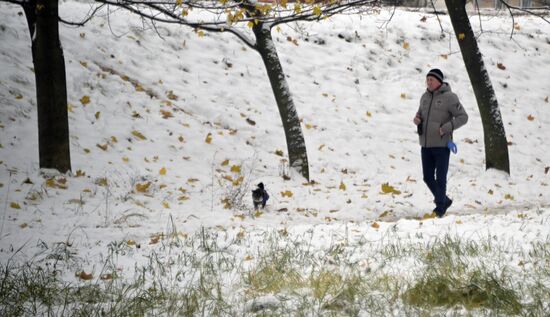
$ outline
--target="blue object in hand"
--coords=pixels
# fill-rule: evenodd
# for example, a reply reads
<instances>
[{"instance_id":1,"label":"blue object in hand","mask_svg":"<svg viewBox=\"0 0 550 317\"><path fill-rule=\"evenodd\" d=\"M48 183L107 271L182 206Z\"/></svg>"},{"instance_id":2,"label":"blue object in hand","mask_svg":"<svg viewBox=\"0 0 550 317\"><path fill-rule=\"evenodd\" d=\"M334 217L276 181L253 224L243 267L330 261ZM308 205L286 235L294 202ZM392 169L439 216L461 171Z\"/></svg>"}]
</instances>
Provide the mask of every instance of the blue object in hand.
<instances>
[{"instance_id":1,"label":"blue object in hand","mask_svg":"<svg viewBox=\"0 0 550 317\"><path fill-rule=\"evenodd\" d=\"M455 154L457 153L457 147L455 143L451 140L449 140L447 144L447 146L450 150L452 152Z\"/></svg>"}]
</instances>

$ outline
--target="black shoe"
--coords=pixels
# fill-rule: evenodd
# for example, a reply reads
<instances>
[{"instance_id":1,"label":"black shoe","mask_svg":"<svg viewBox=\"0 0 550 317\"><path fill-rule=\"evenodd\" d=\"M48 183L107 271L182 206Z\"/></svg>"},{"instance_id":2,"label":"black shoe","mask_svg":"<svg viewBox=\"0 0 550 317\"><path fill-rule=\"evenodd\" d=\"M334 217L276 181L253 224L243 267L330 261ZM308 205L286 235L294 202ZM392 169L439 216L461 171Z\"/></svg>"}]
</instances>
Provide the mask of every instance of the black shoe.
<instances>
[{"instance_id":1,"label":"black shoe","mask_svg":"<svg viewBox=\"0 0 550 317\"><path fill-rule=\"evenodd\" d=\"M447 210L452 204L453 200L447 197L447 201L443 210L438 210L438 208L434 209L435 212L438 217L441 218L444 216Z\"/></svg>"}]
</instances>

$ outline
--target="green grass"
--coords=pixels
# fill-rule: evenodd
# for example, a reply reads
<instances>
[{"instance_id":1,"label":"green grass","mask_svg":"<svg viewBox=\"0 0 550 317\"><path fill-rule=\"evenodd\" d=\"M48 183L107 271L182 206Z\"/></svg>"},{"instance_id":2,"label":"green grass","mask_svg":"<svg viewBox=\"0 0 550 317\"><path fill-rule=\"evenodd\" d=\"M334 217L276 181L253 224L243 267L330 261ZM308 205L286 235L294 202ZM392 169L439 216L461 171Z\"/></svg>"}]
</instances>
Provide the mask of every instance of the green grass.
<instances>
[{"instance_id":1,"label":"green grass","mask_svg":"<svg viewBox=\"0 0 550 317\"><path fill-rule=\"evenodd\" d=\"M514 315L520 313L522 306L518 294L504 281L493 274L477 270L462 276L457 276L451 272L428 273L418 281L403 294L404 302L410 305L419 306L425 308L441 307L449 308L458 306L462 306L471 311L480 308L485 308L490 310L495 313Z\"/></svg>"},{"instance_id":2,"label":"green grass","mask_svg":"<svg viewBox=\"0 0 550 317\"><path fill-rule=\"evenodd\" d=\"M204 229L186 238L177 234L177 228L171 223L160 244L140 258L134 268L127 268L119 274L117 270L123 257L134 258L135 250L122 241L109 243L106 261L100 265L102 273L111 273L114 279L100 280L98 272L90 282L60 275L63 270L70 270L82 261L74 249L54 248L27 263L18 263L11 259L0 268L0 316L38 315L105 316L137 316L154 315L177 316L353 316L361 314L380 317L398 313L404 316L473 315L477 316L508 315L543 316L550 314L550 239L534 242L524 249L513 248L508 244L497 243L488 237L470 240L448 235L426 241L399 239L388 239L371 243L363 239L353 242L338 236L337 241L320 246L314 244L314 236L311 232L295 235L286 232L268 231L236 237L224 231ZM247 241L253 235L256 243Z\"/></svg>"}]
</instances>

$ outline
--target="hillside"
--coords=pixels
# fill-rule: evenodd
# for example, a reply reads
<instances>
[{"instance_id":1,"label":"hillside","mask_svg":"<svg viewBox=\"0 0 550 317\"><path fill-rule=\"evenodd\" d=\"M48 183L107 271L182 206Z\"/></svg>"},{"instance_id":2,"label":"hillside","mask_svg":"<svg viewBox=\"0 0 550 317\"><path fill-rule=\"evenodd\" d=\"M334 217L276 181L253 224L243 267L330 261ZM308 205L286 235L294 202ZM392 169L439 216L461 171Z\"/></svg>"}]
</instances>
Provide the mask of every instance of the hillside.
<instances>
[{"instance_id":1,"label":"hillside","mask_svg":"<svg viewBox=\"0 0 550 317\"><path fill-rule=\"evenodd\" d=\"M64 278L74 280L74 271L98 272L110 244L129 240L149 251L158 247L150 240L172 231L186 238L206 229L232 235L259 230L284 230L299 236L310 229L320 234L319 245L327 238L317 230L348 235L348 226L369 240L382 239L392 231L402 238L424 233L428 244L431 237L450 232L462 237L498 235L524 251L534 242L549 246L550 184L550 155L546 141L550 124L550 25L532 16L511 18L506 14L471 19L477 31L481 20L483 31L478 40L500 105L509 143L511 175L485 169L483 132L479 112L448 17L440 16L444 34L435 15L398 9L389 21L392 11L386 8L368 17L335 17L323 22L283 26L273 37L301 120L307 146L313 185L288 170L285 159L287 154L282 125L260 56L230 34L198 34L185 27L158 25L156 30L125 12L102 13L82 28L60 26L67 70L72 173L64 175L38 169L37 114L29 35L20 7L0 3L0 191L2 214L0 253L3 264L21 247L15 261L25 261L63 241L70 242L80 261L64 270ZM451 157L447 190L455 202L444 219L421 219L433 209L430 194L422 180L419 145L412 120L425 87L425 73L434 66L441 69L470 116L468 124L454 134L459 152ZM253 211L250 192L258 182L264 182L271 196L267 208L260 213ZM60 7L61 16L76 20L88 13L88 5L67 0ZM133 268L133 257L127 257L119 266ZM383 193L384 183L394 187L395 193ZM251 239L251 249L263 238Z\"/></svg>"}]
</instances>

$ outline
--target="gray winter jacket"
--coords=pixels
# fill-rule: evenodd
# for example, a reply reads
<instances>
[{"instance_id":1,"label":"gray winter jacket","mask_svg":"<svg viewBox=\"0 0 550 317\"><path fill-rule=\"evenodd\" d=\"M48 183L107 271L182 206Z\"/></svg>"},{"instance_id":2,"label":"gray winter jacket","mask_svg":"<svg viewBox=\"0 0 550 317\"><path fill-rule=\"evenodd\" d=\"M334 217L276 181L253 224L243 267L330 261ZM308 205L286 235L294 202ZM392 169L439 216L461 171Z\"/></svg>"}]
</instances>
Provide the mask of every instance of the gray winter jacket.
<instances>
[{"instance_id":1,"label":"gray winter jacket","mask_svg":"<svg viewBox=\"0 0 550 317\"><path fill-rule=\"evenodd\" d=\"M464 125L468 120L468 116L455 93L452 92L448 83L443 83L440 88L433 92L427 90L421 97L418 113L422 121L422 133L418 135L421 147L446 147L448 142L452 137L453 131ZM440 127L443 129L444 135L440 135Z\"/></svg>"}]
</instances>

